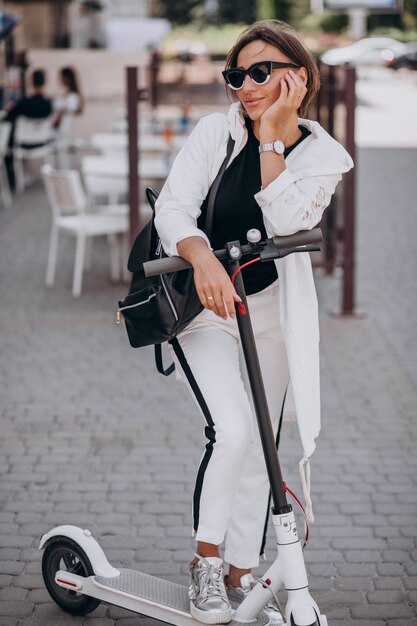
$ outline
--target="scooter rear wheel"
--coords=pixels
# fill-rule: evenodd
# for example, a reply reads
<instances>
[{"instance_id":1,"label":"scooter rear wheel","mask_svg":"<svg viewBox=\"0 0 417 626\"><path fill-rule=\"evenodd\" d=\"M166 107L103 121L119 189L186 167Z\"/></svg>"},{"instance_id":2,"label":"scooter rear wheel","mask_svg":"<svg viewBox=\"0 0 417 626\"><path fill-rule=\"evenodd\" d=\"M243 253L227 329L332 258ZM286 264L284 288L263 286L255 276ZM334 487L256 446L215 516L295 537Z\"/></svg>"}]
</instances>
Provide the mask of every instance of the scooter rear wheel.
<instances>
[{"instance_id":1,"label":"scooter rear wheel","mask_svg":"<svg viewBox=\"0 0 417 626\"><path fill-rule=\"evenodd\" d=\"M90 561L85 553L77 543L70 539L65 537L55 537L49 541L44 551L42 562L42 572L45 585L54 602L64 610L75 615L83 615L91 612L99 606L101 600L84 595L72 590L61 587L55 582L55 575L60 570L67 571L77 575L87 577L95 574Z\"/></svg>"}]
</instances>

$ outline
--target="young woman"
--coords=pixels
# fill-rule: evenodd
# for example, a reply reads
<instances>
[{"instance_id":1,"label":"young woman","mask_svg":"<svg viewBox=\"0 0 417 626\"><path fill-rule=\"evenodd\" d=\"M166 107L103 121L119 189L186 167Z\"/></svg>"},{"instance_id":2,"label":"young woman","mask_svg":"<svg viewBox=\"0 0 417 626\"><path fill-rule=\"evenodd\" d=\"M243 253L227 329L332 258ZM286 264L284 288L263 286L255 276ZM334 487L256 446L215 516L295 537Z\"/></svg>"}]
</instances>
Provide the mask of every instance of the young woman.
<instances>
[{"instance_id":1,"label":"young woman","mask_svg":"<svg viewBox=\"0 0 417 626\"><path fill-rule=\"evenodd\" d=\"M290 234L317 226L342 175L354 165L344 148L327 134L318 123L302 118L320 83L315 62L288 26L277 22L259 22L246 29L230 52L223 73L228 91L235 97L227 116L213 113L200 121L176 159L156 205L156 224L167 254L178 254L193 264L196 289L205 309L173 342L179 372L189 386L203 414L208 441L197 476L193 505L197 551L191 564L190 607L193 617L206 624L226 623L232 618L228 593L244 595L254 582L250 570L258 565L268 504L268 481L235 319L235 302L240 300L222 264L211 253L233 239L245 242L248 229L257 227L264 237ZM289 256L274 263L250 265L243 273L274 431L277 433L289 380L291 380L306 465L320 428L320 417L317 303L310 259L308 253ZM225 157L229 134L235 140L234 149L217 194L211 242L198 227L197 219L205 212L208 191ZM224 560L229 564L228 587L226 592L219 547L224 541ZM283 621L277 607L267 607L274 624Z\"/></svg>"},{"instance_id":2,"label":"young woman","mask_svg":"<svg viewBox=\"0 0 417 626\"><path fill-rule=\"evenodd\" d=\"M75 114L81 114L83 106L83 101L79 86L79 82L75 70L70 67L64 67L59 71L59 76L61 87L61 94L55 98L53 105L55 113L54 126L56 129L60 130L63 124L65 117L69 115L68 119Z\"/></svg>"}]
</instances>

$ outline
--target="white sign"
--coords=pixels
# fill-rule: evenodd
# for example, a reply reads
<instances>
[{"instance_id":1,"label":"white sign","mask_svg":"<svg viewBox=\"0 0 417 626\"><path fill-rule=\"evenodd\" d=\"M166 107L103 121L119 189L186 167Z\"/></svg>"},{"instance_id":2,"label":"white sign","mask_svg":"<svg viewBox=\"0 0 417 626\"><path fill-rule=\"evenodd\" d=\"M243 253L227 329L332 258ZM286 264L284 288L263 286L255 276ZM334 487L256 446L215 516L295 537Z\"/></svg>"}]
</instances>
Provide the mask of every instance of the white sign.
<instances>
[{"instance_id":1,"label":"white sign","mask_svg":"<svg viewBox=\"0 0 417 626\"><path fill-rule=\"evenodd\" d=\"M347 10L351 8L362 8L378 10L400 10L399 4L399 0L324 0L323 3L325 9L340 9Z\"/></svg>"},{"instance_id":2,"label":"white sign","mask_svg":"<svg viewBox=\"0 0 417 626\"><path fill-rule=\"evenodd\" d=\"M167 20L160 18L148 18L142 19L130 18L109 18L106 22L105 26L106 40L106 48L110 50L119 52L144 51L150 47L159 47L162 40L170 30L170 24Z\"/></svg>"}]
</instances>

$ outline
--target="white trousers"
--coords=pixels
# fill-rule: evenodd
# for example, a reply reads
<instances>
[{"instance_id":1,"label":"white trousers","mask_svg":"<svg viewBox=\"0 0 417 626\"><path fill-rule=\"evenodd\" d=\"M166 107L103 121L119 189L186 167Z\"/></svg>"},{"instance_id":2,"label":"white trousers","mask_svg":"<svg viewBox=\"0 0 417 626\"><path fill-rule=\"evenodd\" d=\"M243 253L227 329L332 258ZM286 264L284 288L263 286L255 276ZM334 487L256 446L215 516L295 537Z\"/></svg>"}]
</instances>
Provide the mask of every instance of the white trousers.
<instances>
[{"instance_id":1,"label":"white trousers","mask_svg":"<svg viewBox=\"0 0 417 626\"><path fill-rule=\"evenodd\" d=\"M250 568L258 566L268 508L269 486L263 454L236 320L224 320L205 309L177 338L173 345L177 369L180 379L187 383L203 415L205 422L205 434L208 440L197 475L193 504L194 528L197 540L218 545L224 543L224 560L238 568ZM247 298L273 427L276 436L289 379L286 351L280 325L278 301L279 280L262 291Z\"/></svg>"}]
</instances>

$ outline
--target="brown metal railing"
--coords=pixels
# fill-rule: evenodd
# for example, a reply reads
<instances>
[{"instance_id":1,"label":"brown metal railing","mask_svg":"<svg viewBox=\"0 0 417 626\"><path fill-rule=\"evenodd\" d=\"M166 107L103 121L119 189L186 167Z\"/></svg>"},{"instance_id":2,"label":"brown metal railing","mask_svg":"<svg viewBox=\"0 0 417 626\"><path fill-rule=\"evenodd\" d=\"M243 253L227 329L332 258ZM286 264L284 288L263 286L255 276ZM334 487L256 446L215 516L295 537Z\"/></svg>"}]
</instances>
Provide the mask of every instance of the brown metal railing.
<instances>
[{"instance_id":1,"label":"brown metal railing","mask_svg":"<svg viewBox=\"0 0 417 626\"><path fill-rule=\"evenodd\" d=\"M334 195L320 225L324 234L324 248L321 260L315 260L315 266L323 267L326 273L332 274L337 264L343 268L343 276L341 314L346 315L353 315L355 308L355 169L345 175L339 192ZM344 66L330 66L319 63L321 78L321 87L316 100L313 104L311 113L328 132L345 146L350 155L355 159L355 112L356 100L355 95L356 71L354 67Z\"/></svg>"},{"instance_id":2,"label":"brown metal railing","mask_svg":"<svg viewBox=\"0 0 417 626\"><path fill-rule=\"evenodd\" d=\"M138 135L139 113L139 101L147 99L148 95L147 89L139 88L138 67L128 67L126 71L127 89L127 107L128 129L128 151L129 173L129 221L130 243L132 245L136 236L140 231L142 227L141 216L139 209L140 203L140 183L138 167L139 161L139 148Z\"/></svg>"}]
</instances>

